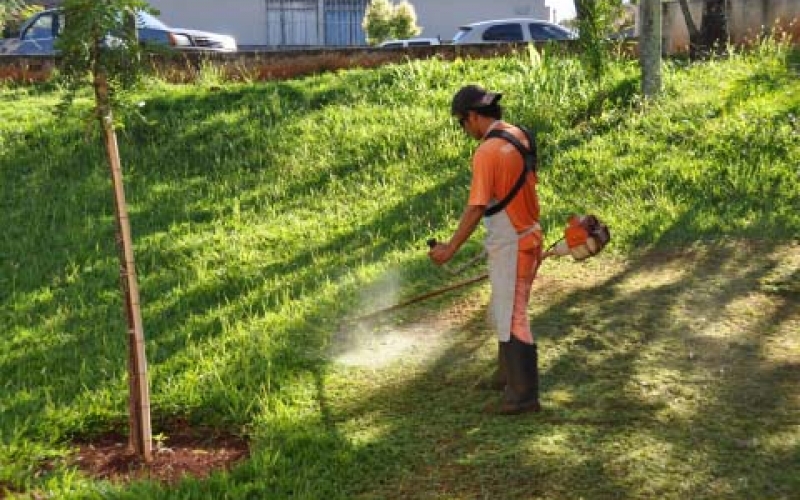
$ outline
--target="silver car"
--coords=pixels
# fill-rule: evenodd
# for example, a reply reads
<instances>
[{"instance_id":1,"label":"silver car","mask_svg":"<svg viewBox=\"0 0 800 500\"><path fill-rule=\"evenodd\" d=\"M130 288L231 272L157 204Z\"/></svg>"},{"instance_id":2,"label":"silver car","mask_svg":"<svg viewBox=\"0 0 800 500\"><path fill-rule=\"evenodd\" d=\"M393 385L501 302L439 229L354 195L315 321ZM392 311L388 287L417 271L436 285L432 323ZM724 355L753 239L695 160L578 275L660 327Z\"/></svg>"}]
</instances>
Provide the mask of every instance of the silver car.
<instances>
[{"instance_id":1,"label":"silver car","mask_svg":"<svg viewBox=\"0 0 800 500\"><path fill-rule=\"evenodd\" d=\"M484 21L468 24L460 27L458 32L454 35L453 44L472 44L505 43L556 40L568 40L577 38L576 34L562 26L541 20L529 18L511 18Z\"/></svg>"},{"instance_id":2,"label":"silver car","mask_svg":"<svg viewBox=\"0 0 800 500\"><path fill-rule=\"evenodd\" d=\"M137 12L136 17L137 30L140 42L184 51L236 52L237 48L236 40L230 36L210 32L170 27L155 17L145 12ZM50 9L36 14L22 25L18 38L4 39L0 44L0 55L56 55L55 41L64 28L65 16L62 10Z\"/></svg>"},{"instance_id":3,"label":"silver car","mask_svg":"<svg viewBox=\"0 0 800 500\"><path fill-rule=\"evenodd\" d=\"M437 38L413 38L409 39L394 39L385 41L379 44L379 48L403 48L419 46L441 45L441 41Z\"/></svg>"}]
</instances>

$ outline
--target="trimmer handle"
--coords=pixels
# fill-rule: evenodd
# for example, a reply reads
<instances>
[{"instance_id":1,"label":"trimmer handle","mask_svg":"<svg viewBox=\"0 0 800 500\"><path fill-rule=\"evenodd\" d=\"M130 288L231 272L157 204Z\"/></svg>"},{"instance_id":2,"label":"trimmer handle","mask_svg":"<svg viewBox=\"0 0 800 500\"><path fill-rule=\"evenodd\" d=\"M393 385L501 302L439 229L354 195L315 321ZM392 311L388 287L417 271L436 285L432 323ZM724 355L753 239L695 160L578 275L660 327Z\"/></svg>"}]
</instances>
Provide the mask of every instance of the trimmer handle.
<instances>
[{"instance_id":1,"label":"trimmer handle","mask_svg":"<svg viewBox=\"0 0 800 500\"><path fill-rule=\"evenodd\" d=\"M433 249L438 243L436 239L434 238L432 238L427 240L427 244L430 249Z\"/></svg>"}]
</instances>

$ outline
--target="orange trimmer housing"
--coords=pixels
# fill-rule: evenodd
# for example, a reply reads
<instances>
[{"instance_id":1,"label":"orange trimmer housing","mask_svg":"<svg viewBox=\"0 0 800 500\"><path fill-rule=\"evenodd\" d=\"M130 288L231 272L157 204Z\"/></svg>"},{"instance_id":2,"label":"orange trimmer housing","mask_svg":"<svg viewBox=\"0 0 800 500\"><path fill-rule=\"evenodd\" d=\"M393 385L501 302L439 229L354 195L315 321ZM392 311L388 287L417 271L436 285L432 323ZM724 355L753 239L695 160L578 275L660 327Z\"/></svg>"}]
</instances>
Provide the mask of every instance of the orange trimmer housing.
<instances>
[{"instance_id":1,"label":"orange trimmer housing","mask_svg":"<svg viewBox=\"0 0 800 500\"><path fill-rule=\"evenodd\" d=\"M589 233L585 227L581 225L580 218L576 215L572 215L568 220L568 224L565 230L565 240L569 248L572 249L580 246L586 244L589 237Z\"/></svg>"},{"instance_id":2,"label":"orange trimmer housing","mask_svg":"<svg viewBox=\"0 0 800 500\"><path fill-rule=\"evenodd\" d=\"M590 215L581 216L573 215L568 219L564 234L564 238L554 246L552 254L557 256L570 255L576 260L583 260L597 254L605 245L610 239L610 233L607 227L594 216Z\"/></svg>"}]
</instances>

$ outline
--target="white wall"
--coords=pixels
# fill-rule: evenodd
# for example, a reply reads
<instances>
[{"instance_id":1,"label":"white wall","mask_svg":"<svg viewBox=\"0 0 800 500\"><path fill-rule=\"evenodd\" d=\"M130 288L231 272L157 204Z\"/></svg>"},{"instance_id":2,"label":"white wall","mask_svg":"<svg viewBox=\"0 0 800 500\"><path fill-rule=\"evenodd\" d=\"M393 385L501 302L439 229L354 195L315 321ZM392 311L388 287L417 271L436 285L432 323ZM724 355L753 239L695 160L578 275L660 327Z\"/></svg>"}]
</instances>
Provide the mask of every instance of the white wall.
<instances>
[{"instance_id":1,"label":"white wall","mask_svg":"<svg viewBox=\"0 0 800 500\"><path fill-rule=\"evenodd\" d=\"M546 7L543 0L410 0L416 11L419 25L424 29L419 36L426 37L439 37L443 40L451 40L461 25L473 22L492 19L514 17L530 17L547 20L551 20L550 8Z\"/></svg>"},{"instance_id":2,"label":"white wall","mask_svg":"<svg viewBox=\"0 0 800 500\"><path fill-rule=\"evenodd\" d=\"M148 0L151 6L161 11L160 18L168 24L177 27L206 30L233 35L240 45L267 45L265 0ZM472 22L491 19L511 17L531 17L540 19L551 20L550 8L545 6L545 0L410 0L416 11L419 25L424 29L420 36L427 37L439 37L443 40L451 40L460 25Z\"/></svg>"},{"instance_id":3,"label":"white wall","mask_svg":"<svg viewBox=\"0 0 800 500\"><path fill-rule=\"evenodd\" d=\"M732 42L741 43L760 34L764 28L770 29L779 21L784 29L790 29L794 26L796 37L800 32L797 27L800 20L800 0L728 0L727 13L729 34ZM664 4L663 29L662 36L664 40L664 52L671 54L688 51L689 41L689 35L686 22L677 0L672 0ZM689 5L693 20L699 30L702 20L703 0L690 0Z\"/></svg>"}]
</instances>

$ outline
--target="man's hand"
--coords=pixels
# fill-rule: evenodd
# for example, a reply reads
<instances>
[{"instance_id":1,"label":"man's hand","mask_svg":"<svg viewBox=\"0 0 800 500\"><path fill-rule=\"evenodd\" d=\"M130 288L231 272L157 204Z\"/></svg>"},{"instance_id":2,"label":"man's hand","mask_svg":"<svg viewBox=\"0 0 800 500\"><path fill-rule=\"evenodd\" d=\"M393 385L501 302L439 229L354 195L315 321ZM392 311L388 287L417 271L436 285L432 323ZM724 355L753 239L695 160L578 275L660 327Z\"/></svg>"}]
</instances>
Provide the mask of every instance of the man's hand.
<instances>
[{"instance_id":1,"label":"man's hand","mask_svg":"<svg viewBox=\"0 0 800 500\"><path fill-rule=\"evenodd\" d=\"M434 263L438 265L442 265L451 260L457 250L453 246L448 243L438 243L429 251L428 255Z\"/></svg>"},{"instance_id":2,"label":"man's hand","mask_svg":"<svg viewBox=\"0 0 800 500\"><path fill-rule=\"evenodd\" d=\"M429 256L434 263L441 265L447 262L451 259L461 246L470 236L479 223L485 212L486 206L482 205L468 205L465 209L460 219L458 228L448 243L438 243L432 246Z\"/></svg>"}]
</instances>

